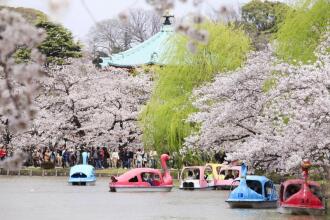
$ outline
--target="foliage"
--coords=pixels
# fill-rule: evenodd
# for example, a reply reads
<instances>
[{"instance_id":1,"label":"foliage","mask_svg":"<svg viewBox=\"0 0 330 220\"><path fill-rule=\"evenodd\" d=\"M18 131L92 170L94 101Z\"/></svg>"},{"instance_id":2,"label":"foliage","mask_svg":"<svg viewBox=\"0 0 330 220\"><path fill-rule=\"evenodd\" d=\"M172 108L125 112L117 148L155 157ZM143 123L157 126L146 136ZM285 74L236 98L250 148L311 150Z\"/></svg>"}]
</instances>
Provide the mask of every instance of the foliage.
<instances>
[{"instance_id":1,"label":"foliage","mask_svg":"<svg viewBox=\"0 0 330 220\"><path fill-rule=\"evenodd\" d=\"M171 64L158 69L157 81L150 101L142 114L142 121L144 133L144 141L146 147L154 147L157 151L162 152L168 151L173 152L178 152L183 143L184 138L192 132L194 126L185 122L188 115L195 111L191 103L190 96L193 89L205 82L212 81L214 74L218 71L225 71L235 69L243 64L247 52L250 48L250 41L241 30L230 28L220 24L207 23L199 27L208 31L209 39L207 43L197 45L197 49L196 53L191 53L187 51L186 45L190 40L189 38L178 34L174 40L173 45L173 49L169 53L170 56L166 56L169 60Z\"/></svg>"},{"instance_id":2,"label":"foliage","mask_svg":"<svg viewBox=\"0 0 330 220\"><path fill-rule=\"evenodd\" d=\"M16 12L20 14L30 23L36 26L36 27L44 29L46 31L47 35L46 39L38 46L39 50L47 57L46 64L54 63L59 64L65 63L65 60L69 58L76 58L82 56L81 51L81 45L73 40L72 33L61 25L49 21L47 16L42 12L38 10L28 8L18 7L19 8L1 6L0 8L6 8L7 10ZM30 51L26 48L24 44L20 44L19 49L15 54L16 61L19 63L28 61L30 57Z\"/></svg>"},{"instance_id":3,"label":"foliage","mask_svg":"<svg viewBox=\"0 0 330 220\"><path fill-rule=\"evenodd\" d=\"M280 23L282 23L289 8L286 4L280 2L276 2L256 0L253 0L243 6L241 14L244 22L254 25L258 31L276 32Z\"/></svg>"},{"instance_id":4,"label":"foliage","mask_svg":"<svg viewBox=\"0 0 330 220\"><path fill-rule=\"evenodd\" d=\"M251 38L254 46L257 50L261 50L265 48L269 42L273 34L276 33L280 25L283 21L290 7L284 3L278 2L263 1L257 0L253 0L246 4L242 8L241 15L242 19L241 23L243 28L248 34Z\"/></svg>"},{"instance_id":5,"label":"foliage","mask_svg":"<svg viewBox=\"0 0 330 220\"><path fill-rule=\"evenodd\" d=\"M17 13L19 14L30 23L32 24L36 24L38 20L46 20L48 19L47 15L40 11L35 9L30 8L18 7L14 7L0 6L0 10L3 9L7 9L8 11L12 11Z\"/></svg>"},{"instance_id":6,"label":"foliage","mask_svg":"<svg viewBox=\"0 0 330 220\"><path fill-rule=\"evenodd\" d=\"M22 47L17 49L14 55L15 61L18 63L25 63L29 61L30 60L31 50L25 47Z\"/></svg>"},{"instance_id":7,"label":"foliage","mask_svg":"<svg viewBox=\"0 0 330 220\"><path fill-rule=\"evenodd\" d=\"M54 169L55 168L55 164L49 161L50 162L44 162L41 164L41 168L44 169Z\"/></svg>"},{"instance_id":8,"label":"foliage","mask_svg":"<svg viewBox=\"0 0 330 220\"><path fill-rule=\"evenodd\" d=\"M241 159L246 161L254 168L262 169L268 172L276 172L281 171L286 173L295 172L302 159L308 158L314 164L324 167L330 166L329 156L330 148L329 132L330 118L329 114L330 104L330 55L326 50L330 44L330 31L322 38L322 42L316 50L317 62L313 64L295 66L278 61L271 48L250 54L246 66L225 76L219 74L214 81L194 91L194 105L199 111L189 116L190 123L201 123L201 130L186 138L185 146L188 150L196 148L208 150L216 148L225 150L229 160Z\"/></svg>"},{"instance_id":9,"label":"foliage","mask_svg":"<svg viewBox=\"0 0 330 220\"><path fill-rule=\"evenodd\" d=\"M270 78L266 80L265 80L262 86L262 91L266 93L267 92L271 90L271 89L276 87L277 81L277 79L275 78Z\"/></svg>"},{"instance_id":10,"label":"foliage","mask_svg":"<svg viewBox=\"0 0 330 220\"><path fill-rule=\"evenodd\" d=\"M302 61L300 62L306 63L310 61L314 62L316 59L314 52L320 40L320 38L325 32L330 20L330 4L328 0L304 0L295 10L291 10L288 15L283 24L276 35L277 43L277 53L278 57L292 63Z\"/></svg>"},{"instance_id":11,"label":"foliage","mask_svg":"<svg viewBox=\"0 0 330 220\"><path fill-rule=\"evenodd\" d=\"M72 33L61 25L49 21L41 20L37 22L36 26L45 30L47 34L46 38L40 46L38 47L41 52L46 55L47 59L47 63L64 64L68 58L77 58L82 56L81 51L81 46L79 43L75 42L73 38Z\"/></svg>"}]
</instances>

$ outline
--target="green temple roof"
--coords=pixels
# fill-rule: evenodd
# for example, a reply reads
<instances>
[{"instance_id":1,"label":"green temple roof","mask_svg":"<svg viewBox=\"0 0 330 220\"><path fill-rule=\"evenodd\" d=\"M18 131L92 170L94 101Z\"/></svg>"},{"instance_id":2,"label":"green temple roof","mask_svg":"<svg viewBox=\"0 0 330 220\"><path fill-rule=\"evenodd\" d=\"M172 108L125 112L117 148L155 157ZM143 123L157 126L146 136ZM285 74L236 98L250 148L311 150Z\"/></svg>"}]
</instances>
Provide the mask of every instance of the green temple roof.
<instances>
[{"instance_id":1,"label":"green temple roof","mask_svg":"<svg viewBox=\"0 0 330 220\"><path fill-rule=\"evenodd\" d=\"M115 54L109 57L101 57L102 61L100 64L103 68L109 66L128 68L138 67L138 66L155 64L160 65L166 65L166 58L165 53L169 50L170 44L170 40L175 33L173 27L169 21L169 17L173 16L165 16L166 19L160 31L156 34L147 40L133 47L126 51Z\"/></svg>"}]
</instances>

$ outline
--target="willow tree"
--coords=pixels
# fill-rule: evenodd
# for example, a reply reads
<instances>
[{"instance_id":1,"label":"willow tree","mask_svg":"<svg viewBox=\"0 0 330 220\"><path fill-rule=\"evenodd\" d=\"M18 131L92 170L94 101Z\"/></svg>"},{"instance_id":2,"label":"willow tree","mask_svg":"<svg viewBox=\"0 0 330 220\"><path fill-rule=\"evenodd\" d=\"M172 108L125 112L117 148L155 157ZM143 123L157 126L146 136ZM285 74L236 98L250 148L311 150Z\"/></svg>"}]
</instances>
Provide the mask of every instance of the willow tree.
<instances>
[{"instance_id":1,"label":"willow tree","mask_svg":"<svg viewBox=\"0 0 330 220\"><path fill-rule=\"evenodd\" d=\"M209 23L199 25L201 29L207 31L208 40L203 43L192 42L190 37L178 33L171 43L174 49L170 50L170 56L166 56L169 61L169 65L158 69L156 76L156 84L151 98L142 115L142 121L144 133L144 142L145 146L154 148L160 152L168 151L173 152L179 152L184 140L193 130L198 129L194 124L190 124L186 122L188 115L195 111L190 98L192 90L206 82L211 81L217 72L233 70L241 66L245 60L246 54L250 49L250 40L241 29L235 29L221 24ZM191 43L197 47L194 53L187 51L187 44L191 48Z\"/></svg>"},{"instance_id":2,"label":"willow tree","mask_svg":"<svg viewBox=\"0 0 330 220\"><path fill-rule=\"evenodd\" d=\"M327 0L304 0L298 1L300 4L290 11L285 20L283 25L280 27L276 37L278 43L276 52L278 57L284 60L292 63L300 61L304 63L312 62L316 61L316 56L314 52L317 46L319 45L321 37L326 31L330 21L330 2Z\"/></svg>"}]
</instances>

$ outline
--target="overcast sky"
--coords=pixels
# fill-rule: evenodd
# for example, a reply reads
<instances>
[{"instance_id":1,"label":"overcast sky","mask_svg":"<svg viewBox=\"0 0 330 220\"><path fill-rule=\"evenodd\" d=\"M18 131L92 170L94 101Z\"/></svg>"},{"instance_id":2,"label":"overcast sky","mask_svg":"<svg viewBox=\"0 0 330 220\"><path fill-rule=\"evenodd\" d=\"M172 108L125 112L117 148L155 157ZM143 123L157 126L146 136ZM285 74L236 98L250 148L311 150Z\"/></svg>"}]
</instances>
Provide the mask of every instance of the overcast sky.
<instances>
[{"instance_id":1,"label":"overcast sky","mask_svg":"<svg viewBox=\"0 0 330 220\"><path fill-rule=\"evenodd\" d=\"M63 24L66 27L71 30L76 38L84 41L87 34L90 28L94 23L93 20L98 21L114 17L118 15L119 13L132 8L138 8L151 9L149 5L145 3L145 0L7 0L7 5L18 7L27 7L40 10L49 15L51 15L52 19ZM221 7L221 5L226 5L237 9L239 5L249 1L250 0L204 0L205 3L197 9L203 12L211 11L213 8L217 9ZM68 7L55 14L49 9L49 1L69 2ZM183 16L190 11L195 10L191 5L177 3L174 14L178 16ZM83 1L88 9L86 10ZM192 3L192 0L188 1ZM88 12L89 9L90 15Z\"/></svg>"}]
</instances>

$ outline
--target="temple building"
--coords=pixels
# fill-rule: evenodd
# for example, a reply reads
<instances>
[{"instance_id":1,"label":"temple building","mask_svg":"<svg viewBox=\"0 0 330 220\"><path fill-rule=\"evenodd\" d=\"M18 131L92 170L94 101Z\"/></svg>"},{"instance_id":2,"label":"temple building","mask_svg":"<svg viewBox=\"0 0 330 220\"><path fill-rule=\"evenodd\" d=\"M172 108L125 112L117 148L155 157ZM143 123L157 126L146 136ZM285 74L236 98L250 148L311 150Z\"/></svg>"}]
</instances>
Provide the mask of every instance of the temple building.
<instances>
[{"instance_id":1,"label":"temple building","mask_svg":"<svg viewBox=\"0 0 330 220\"><path fill-rule=\"evenodd\" d=\"M102 61L100 64L103 68L110 66L118 67L123 68L131 68L138 67L144 65L154 65L152 64L161 65L166 65L166 52L168 52L170 44L170 40L174 35L174 29L171 23L170 18L174 16L164 16L165 20L161 29L159 32L147 40L131 48L126 51L111 55L110 57L101 57Z\"/></svg>"}]
</instances>

